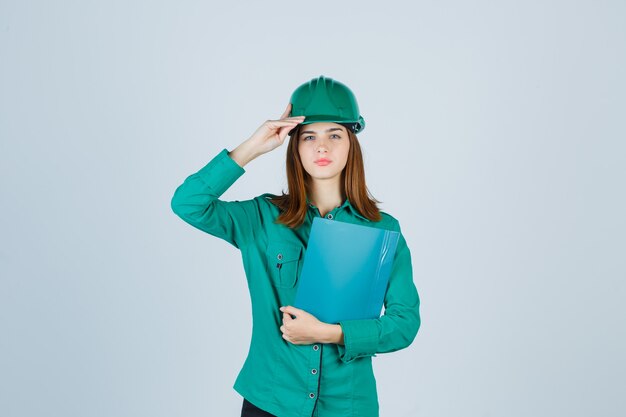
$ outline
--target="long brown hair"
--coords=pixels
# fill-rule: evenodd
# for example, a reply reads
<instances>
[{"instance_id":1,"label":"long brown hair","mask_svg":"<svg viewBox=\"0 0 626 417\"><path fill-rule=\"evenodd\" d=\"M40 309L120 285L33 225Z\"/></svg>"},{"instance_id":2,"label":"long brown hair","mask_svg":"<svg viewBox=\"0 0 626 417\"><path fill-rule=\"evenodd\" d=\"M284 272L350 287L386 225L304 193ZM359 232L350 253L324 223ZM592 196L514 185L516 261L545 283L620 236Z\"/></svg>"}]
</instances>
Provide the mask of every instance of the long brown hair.
<instances>
[{"instance_id":1,"label":"long brown hair","mask_svg":"<svg viewBox=\"0 0 626 417\"><path fill-rule=\"evenodd\" d=\"M270 201L280 208L281 212L275 223L281 223L291 228L297 228L303 223L308 209L305 197L309 194L309 187L307 181L310 177L302 165L298 149L299 133L303 125L299 124L289 134L289 141L286 153L286 169L289 194L282 193L282 195L274 197ZM350 203L360 214L369 219L376 222L381 220L380 210L376 204L381 202L372 197L366 185L363 159L361 150L357 136L351 130L346 128L350 143L346 166L341 174L342 194L346 196Z\"/></svg>"}]
</instances>

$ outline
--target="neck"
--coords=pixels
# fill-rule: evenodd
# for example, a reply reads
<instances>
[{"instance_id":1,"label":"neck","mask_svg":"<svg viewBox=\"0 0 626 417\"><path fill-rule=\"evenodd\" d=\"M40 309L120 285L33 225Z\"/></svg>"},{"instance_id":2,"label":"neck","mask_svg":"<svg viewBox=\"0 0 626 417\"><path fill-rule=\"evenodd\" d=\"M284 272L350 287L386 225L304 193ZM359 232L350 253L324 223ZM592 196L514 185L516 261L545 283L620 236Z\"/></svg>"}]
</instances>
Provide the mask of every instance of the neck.
<instances>
[{"instance_id":1,"label":"neck","mask_svg":"<svg viewBox=\"0 0 626 417\"><path fill-rule=\"evenodd\" d=\"M309 189L309 201L318 208L322 216L334 209L342 204L344 200L344 196L337 180L316 180L311 183Z\"/></svg>"}]
</instances>

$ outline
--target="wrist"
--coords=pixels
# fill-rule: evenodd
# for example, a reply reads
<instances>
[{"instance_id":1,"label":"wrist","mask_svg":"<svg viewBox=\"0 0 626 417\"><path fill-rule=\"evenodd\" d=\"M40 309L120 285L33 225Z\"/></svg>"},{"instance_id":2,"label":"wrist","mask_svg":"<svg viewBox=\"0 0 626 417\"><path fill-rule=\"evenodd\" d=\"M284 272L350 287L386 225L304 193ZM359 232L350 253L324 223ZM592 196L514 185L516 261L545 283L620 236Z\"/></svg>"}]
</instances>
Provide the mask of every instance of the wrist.
<instances>
[{"instance_id":1,"label":"wrist","mask_svg":"<svg viewBox=\"0 0 626 417\"><path fill-rule=\"evenodd\" d=\"M229 156L243 168L247 164L258 156L254 153L254 148L247 140L236 147L236 148L229 152Z\"/></svg>"},{"instance_id":2,"label":"wrist","mask_svg":"<svg viewBox=\"0 0 626 417\"><path fill-rule=\"evenodd\" d=\"M341 326L338 324L329 324L325 323L322 330L320 340L321 343L326 343L343 344L343 334Z\"/></svg>"}]
</instances>

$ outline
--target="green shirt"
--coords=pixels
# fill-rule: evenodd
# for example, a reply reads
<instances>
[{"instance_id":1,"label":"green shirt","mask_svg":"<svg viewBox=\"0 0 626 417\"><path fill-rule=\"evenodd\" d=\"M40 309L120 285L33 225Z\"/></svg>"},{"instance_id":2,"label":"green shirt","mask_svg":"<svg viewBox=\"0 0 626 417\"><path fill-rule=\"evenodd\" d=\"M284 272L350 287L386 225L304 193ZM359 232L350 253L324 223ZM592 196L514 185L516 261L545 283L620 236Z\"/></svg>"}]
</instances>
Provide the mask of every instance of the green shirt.
<instances>
[{"instance_id":1,"label":"green shirt","mask_svg":"<svg viewBox=\"0 0 626 417\"><path fill-rule=\"evenodd\" d=\"M394 352L412 344L420 326L419 299L413 280L410 251L401 233L384 301L384 314L377 319L347 320L339 323L344 334L344 344L324 343L297 345L284 340L280 328L283 319L279 307L293 304L313 218L320 215L319 210L309 202L306 220L299 228L292 229L274 222L280 210L267 199L274 195L267 193L245 201L225 201L218 198L246 171L228 155L227 149L223 149L208 164L190 176L176 189L170 207L180 218L194 227L228 242L240 250L250 295L253 325L248 355L232 387L254 405L278 417L379 417L379 406L372 361L376 353ZM399 221L381 210L382 220L375 223L363 217L347 200L326 215L328 219L400 231Z\"/></svg>"}]
</instances>

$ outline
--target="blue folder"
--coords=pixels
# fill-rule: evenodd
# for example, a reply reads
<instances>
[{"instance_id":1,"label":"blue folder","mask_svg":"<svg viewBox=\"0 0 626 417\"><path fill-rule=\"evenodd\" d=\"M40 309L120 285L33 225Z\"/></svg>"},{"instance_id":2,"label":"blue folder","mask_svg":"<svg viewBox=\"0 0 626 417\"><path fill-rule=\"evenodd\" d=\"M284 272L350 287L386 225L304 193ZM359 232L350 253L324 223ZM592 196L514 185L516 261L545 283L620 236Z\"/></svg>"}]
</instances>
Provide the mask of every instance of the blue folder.
<instances>
[{"instance_id":1,"label":"blue folder","mask_svg":"<svg viewBox=\"0 0 626 417\"><path fill-rule=\"evenodd\" d=\"M316 217L313 221L301 274L298 280L294 306L310 313L323 322L336 324L343 320L378 318L380 316L400 234L400 232Z\"/></svg>"}]
</instances>

